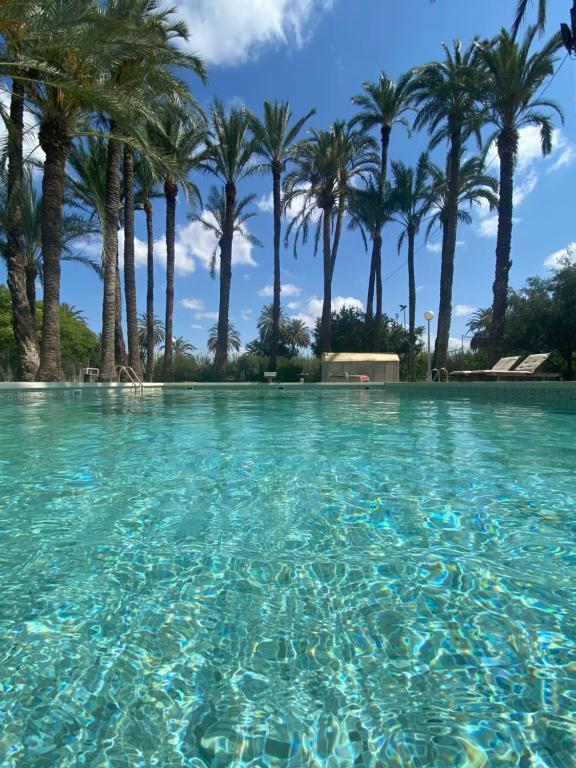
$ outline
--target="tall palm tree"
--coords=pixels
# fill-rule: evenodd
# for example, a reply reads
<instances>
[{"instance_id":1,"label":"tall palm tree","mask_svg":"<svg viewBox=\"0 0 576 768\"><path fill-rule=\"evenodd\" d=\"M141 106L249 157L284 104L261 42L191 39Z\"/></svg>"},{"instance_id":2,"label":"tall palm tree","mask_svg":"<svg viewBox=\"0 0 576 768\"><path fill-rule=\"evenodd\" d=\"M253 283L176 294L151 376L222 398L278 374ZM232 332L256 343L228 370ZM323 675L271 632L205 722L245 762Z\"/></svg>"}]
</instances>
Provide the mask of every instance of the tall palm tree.
<instances>
[{"instance_id":1,"label":"tall palm tree","mask_svg":"<svg viewBox=\"0 0 576 768\"><path fill-rule=\"evenodd\" d=\"M477 40L465 51L457 40L452 50L444 43L445 58L416 69L410 88L412 103L419 111L414 124L415 128L427 127L431 136L430 147L434 148L445 140L448 144L448 155L446 165L448 181L445 216L442 222L443 226L440 289L440 301L434 359L436 368L446 367L452 311L452 292L458 221L458 206L461 159L466 140L473 134L480 140L479 131L481 123L481 117L478 101L480 82Z\"/></svg>"},{"instance_id":2,"label":"tall palm tree","mask_svg":"<svg viewBox=\"0 0 576 768\"><path fill-rule=\"evenodd\" d=\"M144 357L142 353L142 346L141 335L139 330L140 356L146 360L145 379L150 382L153 378L154 355L157 344L154 339L154 237L153 214L153 199L161 196L162 192L161 181L162 176L160 170L147 153L140 152L136 154L134 170L136 188L135 195L136 210L143 210L146 218L147 248L147 283L146 306L146 347Z\"/></svg>"},{"instance_id":3,"label":"tall palm tree","mask_svg":"<svg viewBox=\"0 0 576 768\"><path fill-rule=\"evenodd\" d=\"M546 81L553 75L555 58L560 42L558 36L553 37L539 52L531 53L531 49L537 30L534 26L528 30L523 42L519 43L504 28L496 39L482 48L481 58L485 71L482 100L486 110L486 121L496 127L489 140L490 144L495 142L500 160L500 200L498 212L498 224L495 275L493 287L492 320L490 334L489 354L494 362L498 357L504 333L508 293L513 221L514 169L517 155L520 129L525 126L537 126L540 130L542 155L550 154L552 147L553 126L550 114L555 111L563 120L561 108L551 100L541 98L539 94Z\"/></svg>"},{"instance_id":4,"label":"tall palm tree","mask_svg":"<svg viewBox=\"0 0 576 768\"><path fill-rule=\"evenodd\" d=\"M206 205L205 210L200 213L192 211L187 217L192 221L200 223L204 229L212 234L216 240L209 266L209 271L212 278L216 276L219 254L221 260L222 250L222 244L226 222L226 199L224 191L212 186ZM245 225L248 220L257 215L248 209L257 196L253 194L236 201L233 228L233 236L238 236L254 247L262 247L262 242L254 235L247 230Z\"/></svg>"},{"instance_id":5,"label":"tall palm tree","mask_svg":"<svg viewBox=\"0 0 576 768\"><path fill-rule=\"evenodd\" d=\"M245 110L233 107L227 115L223 105L219 100L215 100L211 112L210 129L206 138L206 150L202 165L204 169L215 176L223 184L225 199L225 213L220 244L220 294L217 345L215 355L215 363L217 375L223 378L228 354L229 314L230 291L232 274L232 259L234 224L236 218L237 188L239 181L255 171L253 160L255 145L249 134L249 117Z\"/></svg>"},{"instance_id":6,"label":"tall palm tree","mask_svg":"<svg viewBox=\"0 0 576 768\"><path fill-rule=\"evenodd\" d=\"M275 370L280 330L281 275L280 256L281 222L282 207L281 194L282 175L289 160L293 157L296 138L307 120L315 113L314 108L291 125L292 113L287 102L272 102L264 101L264 119L260 120L254 116L250 116L250 125L255 141L255 152L264 159L265 166L271 171L272 180L274 234L274 254L273 309L270 366Z\"/></svg>"},{"instance_id":7,"label":"tall palm tree","mask_svg":"<svg viewBox=\"0 0 576 768\"><path fill-rule=\"evenodd\" d=\"M292 318L284 323L282 330L282 335L284 343L289 347L291 356L294 357L298 348L304 349L310 347L310 333L303 320L296 318Z\"/></svg>"},{"instance_id":8,"label":"tall palm tree","mask_svg":"<svg viewBox=\"0 0 576 768\"><path fill-rule=\"evenodd\" d=\"M286 177L284 202L287 207L297 204L299 209L286 230L285 241L294 233L293 253L297 256L299 241L306 245L311 227L315 228L314 241L315 254L321 238L323 259L323 306L321 322L321 352L329 352L331 348L331 313L332 267L331 257L332 221L338 197L339 162L332 131L314 130L309 138L298 143L296 150L295 162L296 166Z\"/></svg>"},{"instance_id":9,"label":"tall palm tree","mask_svg":"<svg viewBox=\"0 0 576 768\"><path fill-rule=\"evenodd\" d=\"M139 114L151 121L155 120L158 107L158 97L165 94L184 100L189 94L187 86L172 73L176 66L187 68L203 79L205 75L203 64L198 57L182 53L178 44L189 36L184 21L173 20L174 8L161 8L157 0L108 0L106 19L112 32L117 28L121 29L123 46L119 46L110 71L110 81L121 95L128 94L139 103ZM112 269L112 263L117 244L120 189L121 141L128 145L128 175L126 220L128 224L124 266L129 350L129 361L135 365L137 374L141 374L138 341L134 252L133 200L133 175L130 139L144 139L143 127L133 120L130 126L121 125L112 115L108 148L107 181L107 204L104 233L105 276L102 329L100 378L109 381L113 372L113 344L114 290L115 275ZM172 333L167 326L167 353L165 358L170 358Z\"/></svg>"},{"instance_id":10,"label":"tall palm tree","mask_svg":"<svg viewBox=\"0 0 576 768\"><path fill-rule=\"evenodd\" d=\"M352 103L361 109L352 120L353 124L359 123L365 132L375 128L379 128L381 153L380 168L380 185L382 189L387 179L388 157L391 134L394 124L400 124L408 129L408 123L404 116L411 108L410 103L410 84L412 77L412 72L404 73L395 83L386 73L381 72L377 82L364 82L363 87L364 93L352 97ZM376 263L374 259L378 257L378 252L373 249L370 271L368 296L366 314L368 321L372 316L375 285L378 281L377 291L382 291L380 263Z\"/></svg>"},{"instance_id":11,"label":"tall palm tree","mask_svg":"<svg viewBox=\"0 0 576 768\"><path fill-rule=\"evenodd\" d=\"M173 374L172 353L174 298L176 225L176 204L179 190L181 187L192 206L200 202L200 194L196 185L190 180L189 175L198 164L201 158L205 139L205 128L203 114L195 105L191 111L191 105L179 99L170 99L162 105L161 111L160 130L153 132L153 143L171 163L166 164L163 173L163 184L166 203L166 222L165 229L166 251L166 288L165 319L166 339L162 370L162 378L167 381Z\"/></svg>"},{"instance_id":12,"label":"tall palm tree","mask_svg":"<svg viewBox=\"0 0 576 768\"><path fill-rule=\"evenodd\" d=\"M9 112L1 111L0 116L5 122L8 135L7 149L8 169L7 177L4 181L7 193L2 207L8 214L5 247L3 251L7 268L7 282L11 297L13 329L18 352L18 374L23 381L34 381L40 361L34 317L27 301L26 282L26 263L23 239L23 227L20 194L24 181L23 145L24 141L24 82L18 77L19 73L16 69L13 73ZM17 7L15 3L4 3L0 11L0 33L5 41L7 59L21 57L26 47L26 35L33 4L21 2Z\"/></svg>"},{"instance_id":13,"label":"tall palm tree","mask_svg":"<svg viewBox=\"0 0 576 768\"><path fill-rule=\"evenodd\" d=\"M104 237L107 197L107 177L108 143L103 136L89 136L81 142L77 142L73 145L69 155L69 165L74 174L68 179L66 200L74 207L78 208L88 215L98 226L103 242ZM117 247L114 259L114 326L113 347L114 361L116 365L125 365L127 360L122 321L122 299ZM103 249L101 259L101 276L106 277L106 258ZM103 308L106 301L103 296Z\"/></svg>"},{"instance_id":14,"label":"tall palm tree","mask_svg":"<svg viewBox=\"0 0 576 768\"><path fill-rule=\"evenodd\" d=\"M472 224L470 209L475 205L486 203L490 211L498 209L498 181L495 177L488 174L483 157L473 157L461 162L458 185L459 191L457 213L458 222L464 224ZM430 237L433 231L440 227L445 231L449 205L449 198L450 178L444 170L434 164L430 164L432 206L426 230L426 238ZM443 277L451 284L453 277L453 273L447 276L443 273Z\"/></svg>"},{"instance_id":15,"label":"tall palm tree","mask_svg":"<svg viewBox=\"0 0 576 768\"><path fill-rule=\"evenodd\" d=\"M329 352L331 348L331 302L333 274L343 225L354 187L358 179L367 178L374 166L374 140L345 122L336 122L329 131L312 131L309 138L298 143L294 157L295 169L285 176L285 205L289 206L298 202L299 210L286 230L285 243L294 232L294 252L296 256L299 242L306 243L311 225L315 227L315 253L322 239L324 292L321 325L321 352ZM334 235L332 239L332 219L334 219Z\"/></svg>"},{"instance_id":16,"label":"tall palm tree","mask_svg":"<svg viewBox=\"0 0 576 768\"><path fill-rule=\"evenodd\" d=\"M390 220L390 185L381 186L378 177L368 179L364 187L353 190L350 203L350 229L360 229L366 249L370 240L372 244L372 250L371 261L375 267L376 273L369 289L367 303L368 307L373 302L374 282L376 286L376 302L374 351L379 351L381 323L382 319L382 291L381 268L382 230L386 222ZM373 316L367 312L367 321Z\"/></svg>"},{"instance_id":17,"label":"tall palm tree","mask_svg":"<svg viewBox=\"0 0 576 768\"><path fill-rule=\"evenodd\" d=\"M392 168L394 183L391 196L392 219L401 225L401 230L398 242L399 254L403 245L407 241L408 257L408 279L409 341L410 345L409 356L409 375L412 382L415 377L414 357L416 338L415 333L416 319L415 242L424 218L430 210L433 203L430 186L430 168L428 155L424 153L420 156L415 169L400 162L392 162Z\"/></svg>"},{"instance_id":18,"label":"tall palm tree","mask_svg":"<svg viewBox=\"0 0 576 768\"><path fill-rule=\"evenodd\" d=\"M239 333L235 328L230 321L228 321L226 338L227 348L227 355L233 352L238 352L241 347L241 338ZM210 328L206 346L211 354L218 355L220 340L220 324L216 323Z\"/></svg>"}]
</instances>

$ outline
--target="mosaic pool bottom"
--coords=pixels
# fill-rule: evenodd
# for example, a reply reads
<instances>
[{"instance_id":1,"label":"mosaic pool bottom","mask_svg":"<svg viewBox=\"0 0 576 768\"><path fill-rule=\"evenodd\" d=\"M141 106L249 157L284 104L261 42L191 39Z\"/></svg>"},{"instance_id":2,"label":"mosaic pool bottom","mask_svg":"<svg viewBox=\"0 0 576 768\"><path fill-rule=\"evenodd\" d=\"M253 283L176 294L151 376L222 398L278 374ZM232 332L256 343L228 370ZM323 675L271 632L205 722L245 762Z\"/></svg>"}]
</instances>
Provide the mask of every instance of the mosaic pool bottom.
<instances>
[{"instance_id":1,"label":"mosaic pool bottom","mask_svg":"<svg viewBox=\"0 0 576 768\"><path fill-rule=\"evenodd\" d=\"M264 389L256 392L197 391L130 397L97 397L3 404L0 410L0 764L3 768L269 766L348 768L571 768L576 765L576 592L575 411L515 404L402 398L382 390L317 391Z\"/></svg>"}]
</instances>

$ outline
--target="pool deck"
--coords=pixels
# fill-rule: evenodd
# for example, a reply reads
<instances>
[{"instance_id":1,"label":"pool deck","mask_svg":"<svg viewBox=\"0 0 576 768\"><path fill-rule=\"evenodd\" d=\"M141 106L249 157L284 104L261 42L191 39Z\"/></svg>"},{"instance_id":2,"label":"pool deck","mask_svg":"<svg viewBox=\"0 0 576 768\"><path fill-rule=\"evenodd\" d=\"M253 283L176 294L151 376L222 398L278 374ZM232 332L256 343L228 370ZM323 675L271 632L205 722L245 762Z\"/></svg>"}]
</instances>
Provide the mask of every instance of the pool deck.
<instances>
[{"instance_id":1,"label":"pool deck","mask_svg":"<svg viewBox=\"0 0 576 768\"><path fill-rule=\"evenodd\" d=\"M538 381L508 382L390 383L337 382L332 383L272 383L232 382L214 383L200 382L164 383L143 383L142 388L143 392L193 390L218 390L236 389L265 391L302 389L306 391L315 390L338 389L384 390L390 393L423 397L488 399L524 401L562 401L576 404L576 382ZM1 382L0 387L0 400L36 399L67 394L77 395L90 392L104 394L134 393L135 387L130 383L29 382Z\"/></svg>"}]
</instances>

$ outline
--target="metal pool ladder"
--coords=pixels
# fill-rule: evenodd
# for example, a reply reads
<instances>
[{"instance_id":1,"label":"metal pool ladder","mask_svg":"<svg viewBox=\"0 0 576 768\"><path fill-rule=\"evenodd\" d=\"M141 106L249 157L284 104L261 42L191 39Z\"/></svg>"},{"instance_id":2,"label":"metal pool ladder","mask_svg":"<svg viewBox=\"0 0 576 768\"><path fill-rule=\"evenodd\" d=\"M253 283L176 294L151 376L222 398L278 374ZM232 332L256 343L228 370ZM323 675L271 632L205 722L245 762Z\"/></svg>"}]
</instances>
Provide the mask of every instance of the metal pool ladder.
<instances>
[{"instance_id":1,"label":"metal pool ladder","mask_svg":"<svg viewBox=\"0 0 576 768\"><path fill-rule=\"evenodd\" d=\"M116 367L117 373L117 378L118 382L122 382L122 375L124 375L134 388L134 392L143 395L144 385L142 381L131 366L126 366L122 365Z\"/></svg>"}]
</instances>

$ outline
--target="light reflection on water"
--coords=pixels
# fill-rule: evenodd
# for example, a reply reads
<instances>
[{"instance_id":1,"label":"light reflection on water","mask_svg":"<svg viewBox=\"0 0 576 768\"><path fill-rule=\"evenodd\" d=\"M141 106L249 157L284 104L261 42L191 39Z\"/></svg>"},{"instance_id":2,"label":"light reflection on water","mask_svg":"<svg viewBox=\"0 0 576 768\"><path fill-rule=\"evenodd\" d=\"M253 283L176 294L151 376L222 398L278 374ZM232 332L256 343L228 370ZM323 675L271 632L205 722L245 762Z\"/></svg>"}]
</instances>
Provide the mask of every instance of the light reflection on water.
<instances>
[{"instance_id":1,"label":"light reflection on water","mask_svg":"<svg viewBox=\"0 0 576 768\"><path fill-rule=\"evenodd\" d=\"M576 765L576 659L574 466L576 414L537 407L396 397L379 390L314 392L270 387L255 393L202 391L108 400L85 398L0 406L0 686L0 766L163 766L294 766L425 768L569 768Z\"/></svg>"}]
</instances>

